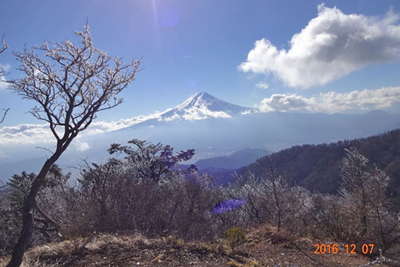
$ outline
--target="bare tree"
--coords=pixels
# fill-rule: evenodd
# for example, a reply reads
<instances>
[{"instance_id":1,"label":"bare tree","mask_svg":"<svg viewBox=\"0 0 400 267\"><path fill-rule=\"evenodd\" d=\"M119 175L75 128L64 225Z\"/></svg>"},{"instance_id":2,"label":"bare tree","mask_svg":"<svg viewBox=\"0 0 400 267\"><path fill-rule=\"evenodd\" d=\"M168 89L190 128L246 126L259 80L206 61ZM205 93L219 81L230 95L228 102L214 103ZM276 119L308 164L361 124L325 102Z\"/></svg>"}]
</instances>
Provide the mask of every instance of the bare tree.
<instances>
[{"instance_id":1,"label":"bare tree","mask_svg":"<svg viewBox=\"0 0 400 267\"><path fill-rule=\"evenodd\" d=\"M248 201L249 212L259 221L263 221L269 217L272 223L277 226L277 231L279 232L283 223L284 217L287 216L285 206L285 201L287 200L291 188L283 176L276 173L274 169L271 167L265 172L264 177L260 178L251 175L251 177L243 188L246 193L245 195Z\"/></svg>"},{"instance_id":2,"label":"bare tree","mask_svg":"<svg viewBox=\"0 0 400 267\"><path fill-rule=\"evenodd\" d=\"M399 230L399 222L396 215L390 211L392 203L387 194L387 190L389 183L389 177L381 170L376 166L370 163L368 159L364 156L355 148L346 149L346 156L343 160L342 173L343 181L340 193L344 203L344 208L347 212L354 222L349 224L355 225L360 231L352 231L357 234L356 238L363 241L368 239L373 240L380 245L380 248L384 251L391 247L400 239Z\"/></svg>"},{"instance_id":3,"label":"bare tree","mask_svg":"<svg viewBox=\"0 0 400 267\"><path fill-rule=\"evenodd\" d=\"M46 176L52 166L59 158L78 134L88 128L98 112L109 109L121 104L122 100L117 95L134 80L139 69L140 61L134 60L128 64L123 64L122 59L110 57L104 52L94 47L89 29L87 24L82 32L75 32L80 40L80 44L75 44L70 41L55 44L51 46L47 43L16 54L17 59L20 63L19 70L24 73L24 78L10 82L13 90L26 99L34 101L37 105L30 111L34 117L47 123L56 142L55 150L51 156L46 160L32 184L29 193L24 202L23 211L23 225L19 239L13 251L12 257L7 267L20 266L25 251L31 240L33 228L33 210L35 206L35 199L39 191L46 181Z\"/></svg>"},{"instance_id":4,"label":"bare tree","mask_svg":"<svg viewBox=\"0 0 400 267\"><path fill-rule=\"evenodd\" d=\"M362 155L354 148L350 149L346 149L346 156L343 160L342 173L343 182L341 192L342 196L356 196L357 194L356 202L359 213L361 225L361 235L363 236L367 233L368 229L368 223L367 216L369 200L369 196L367 191L367 187L368 183L366 180L366 174L368 170L368 159Z\"/></svg>"}]
</instances>

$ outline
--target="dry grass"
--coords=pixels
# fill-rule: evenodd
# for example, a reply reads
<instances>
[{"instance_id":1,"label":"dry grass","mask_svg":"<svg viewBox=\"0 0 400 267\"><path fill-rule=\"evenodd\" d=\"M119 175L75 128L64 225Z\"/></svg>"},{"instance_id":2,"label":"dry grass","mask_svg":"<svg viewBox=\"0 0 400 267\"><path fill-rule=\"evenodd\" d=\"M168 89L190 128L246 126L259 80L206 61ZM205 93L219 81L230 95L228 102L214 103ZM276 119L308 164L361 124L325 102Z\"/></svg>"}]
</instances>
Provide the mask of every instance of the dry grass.
<instances>
[{"instance_id":1,"label":"dry grass","mask_svg":"<svg viewBox=\"0 0 400 267\"><path fill-rule=\"evenodd\" d=\"M127 234L119 235L101 234L86 238L79 238L58 243L52 243L31 249L26 253L23 266L36 267L65 266L105 266L147 266L151 267L166 266L187 266L210 267L230 266L235 267L289 266L359 266L368 263L368 258L358 255L347 255L343 253L336 255L315 255L313 244L320 241L313 240L309 238L295 238L285 231L279 231L275 228L268 225L264 225L247 231L246 240L243 244L233 248L227 245L224 239L213 242L186 242L171 236L158 239L149 239L137 234ZM0 259L0 267L6 266L7 258ZM377 267L386 265L373 265Z\"/></svg>"}]
</instances>

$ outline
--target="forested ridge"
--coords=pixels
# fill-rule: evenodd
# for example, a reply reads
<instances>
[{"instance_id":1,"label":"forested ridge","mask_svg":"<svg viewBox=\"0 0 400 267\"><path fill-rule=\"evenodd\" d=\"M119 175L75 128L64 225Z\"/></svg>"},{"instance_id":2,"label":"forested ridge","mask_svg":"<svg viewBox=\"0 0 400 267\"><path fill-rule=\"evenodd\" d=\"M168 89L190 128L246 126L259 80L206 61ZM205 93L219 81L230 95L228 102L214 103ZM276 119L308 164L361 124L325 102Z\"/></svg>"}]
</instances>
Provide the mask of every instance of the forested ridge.
<instances>
[{"instance_id":1,"label":"forested ridge","mask_svg":"<svg viewBox=\"0 0 400 267\"><path fill-rule=\"evenodd\" d=\"M238 173L245 176L251 173L256 176L260 176L272 167L277 172L283 174L290 183L294 185L300 185L314 192L329 193L337 193L342 180L341 177L340 166L345 153L345 148L355 147L373 163L385 171L390 178L389 189L389 194L397 199L397 203L400 203L400 128L383 134L366 138L351 140L346 140L328 144L308 145L301 145L292 147L264 157L259 159L254 163L246 167L239 169Z\"/></svg>"}]
</instances>

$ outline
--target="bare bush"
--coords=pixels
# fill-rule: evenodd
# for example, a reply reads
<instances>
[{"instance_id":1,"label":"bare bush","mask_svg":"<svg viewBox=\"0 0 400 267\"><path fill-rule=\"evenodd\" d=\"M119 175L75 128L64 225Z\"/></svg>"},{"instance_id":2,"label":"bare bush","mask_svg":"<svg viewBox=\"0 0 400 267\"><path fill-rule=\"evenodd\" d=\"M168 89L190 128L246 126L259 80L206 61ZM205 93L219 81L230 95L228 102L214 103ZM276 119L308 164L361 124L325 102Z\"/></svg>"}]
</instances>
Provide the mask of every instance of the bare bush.
<instances>
[{"instance_id":1,"label":"bare bush","mask_svg":"<svg viewBox=\"0 0 400 267\"><path fill-rule=\"evenodd\" d=\"M63 222L60 215L64 213L65 206L60 199L64 196L59 188L66 188L66 182L70 176L63 175L61 171L57 166L53 166L48 174L47 181L38 194L33 215L35 222L32 241L32 245L36 245L52 241L60 240L61 228ZM22 215L24 202L29 192L30 187L36 175L33 173L22 172L21 174L15 175L9 180L7 184L1 192L0 209L0 214L1 236L3 253L10 253L13 245L17 242L19 231L22 225Z\"/></svg>"},{"instance_id":2,"label":"bare bush","mask_svg":"<svg viewBox=\"0 0 400 267\"><path fill-rule=\"evenodd\" d=\"M78 209L82 214L71 226L82 226L74 230L79 232L92 231L104 232L137 231L150 236L154 236L174 234L186 239L204 239L213 237L215 228L211 227L213 218L211 211L216 202L216 193L210 187L209 177L198 174L194 168L183 170L175 168L177 163L190 159L193 154L193 150L182 151L174 154L172 147L159 144L153 144L138 140L131 140L128 146L113 144L109 150L111 154L122 153L123 159L113 158L103 164L93 164L83 171L80 181L79 197L80 201Z\"/></svg>"},{"instance_id":3,"label":"bare bush","mask_svg":"<svg viewBox=\"0 0 400 267\"><path fill-rule=\"evenodd\" d=\"M343 160L342 174L343 178L343 184L340 192L343 203L343 207L353 220L352 225L359 229L354 231L357 241L364 242L368 240L379 244L380 248L384 251L391 247L396 242L400 240L400 224L396 215L390 211L391 206L391 202L387 195L387 189L389 181L389 177L384 172L374 165L355 148L346 149L346 156Z\"/></svg>"},{"instance_id":4,"label":"bare bush","mask_svg":"<svg viewBox=\"0 0 400 267\"><path fill-rule=\"evenodd\" d=\"M296 187L290 186L282 175L278 174L271 169L262 177L257 177L253 175L249 177L242 177L242 182L230 189L229 197L246 200L246 204L240 210L242 218L240 222L236 219L238 224L244 224L248 223L252 224L267 223L276 226L278 231L282 228L289 229L294 232L300 233L304 231L306 223L305 218L312 205L311 194L305 189L301 187Z\"/></svg>"},{"instance_id":5,"label":"bare bush","mask_svg":"<svg viewBox=\"0 0 400 267\"><path fill-rule=\"evenodd\" d=\"M322 237L331 238L351 243L374 243L384 252L388 251L395 247L400 239L400 224L398 215L390 209L392 204L387 194L387 188L389 179L387 175L377 167L370 163L368 159L358 152L355 148L346 149L346 157L343 159L342 170L343 181L339 196L314 195L313 199L313 208L309 215L314 222L314 226L311 231L315 235ZM375 250L375 254L379 251Z\"/></svg>"}]
</instances>

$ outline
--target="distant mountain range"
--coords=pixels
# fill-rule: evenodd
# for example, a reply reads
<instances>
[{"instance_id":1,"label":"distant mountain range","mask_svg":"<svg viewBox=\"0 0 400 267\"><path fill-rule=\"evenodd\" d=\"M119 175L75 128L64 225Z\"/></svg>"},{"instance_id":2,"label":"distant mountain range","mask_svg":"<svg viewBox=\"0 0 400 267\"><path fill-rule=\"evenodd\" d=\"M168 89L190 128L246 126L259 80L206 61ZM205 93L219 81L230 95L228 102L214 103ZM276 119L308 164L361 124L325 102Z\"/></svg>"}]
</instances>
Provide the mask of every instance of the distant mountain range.
<instances>
[{"instance_id":1,"label":"distant mountain range","mask_svg":"<svg viewBox=\"0 0 400 267\"><path fill-rule=\"evenodd\" d=\"M254 162L258 159L271 153L267 151L260 149L251 149L249 148L238 151L226 156L214 157L200 160L194 163L200 173L205 173L214 177L214 181L216 184L223 185L228 184L233 181L237 169L244 167ZM190 166L183 164L177 167L180 168L186 168Z\"/></svg>"},{"instance_id":2,"label":"distant mountain range","mask_svg":"<svg viewBox=\"0 0 400 267\"><path fill-rule=\"evenodd\" d=\"M240 168L250 164L254 162L258 159L271 153L267 151L260 149L244 149L231 154L230 155L210 158L200 160L195 163L198 169L203 170L212 169L216 170L217 169L221 169L232 170Z\"/></svg>"},{"instance_id":3,"label":"distant mountain range","mask_svg":"<svg viewBox=\"0 0 400 267\"><path fill-rule=\"evenodd\" d=\"M400 127L400 119L398 115L377 111L360 114L287 113L277 112L261 113L256 108L244 107L221 100L205 92L201 92L192 96L177 106L158 113L126 119L117 130L106 132L100 134L83 136L79 138L79 142L85 143L88 149L84 151L70 149L62 157L58 163L63 167L69 167L81 164L83 159L93 162L103 161L107 156L106 150L111 143L125 143L131 139L136 138L155 143L171 144L176 150L195 149L196 153L191 163L197 162L201 165L207 166L216 161L218 166L230 167L237 167L245 161L225 157L235 152L250 148L271 151L278 151L295 145L324 143L370 136ZM38 171L32 166L40 166L48 152L38 149L34 149L35 145L16 146L11 152L3 150L3 154L13 154L7 160L3 160L0 164L0 177L9 177L24 170L29 171ZM210 161L199 161L208 158L215 158ZM255 160L253 156L248 156L248 160Z\"/></svg>"}]
</instances>

